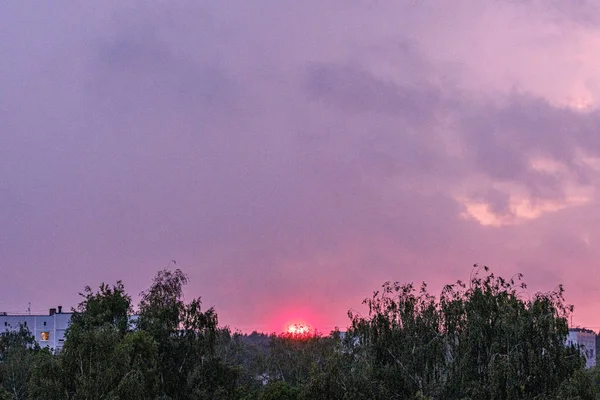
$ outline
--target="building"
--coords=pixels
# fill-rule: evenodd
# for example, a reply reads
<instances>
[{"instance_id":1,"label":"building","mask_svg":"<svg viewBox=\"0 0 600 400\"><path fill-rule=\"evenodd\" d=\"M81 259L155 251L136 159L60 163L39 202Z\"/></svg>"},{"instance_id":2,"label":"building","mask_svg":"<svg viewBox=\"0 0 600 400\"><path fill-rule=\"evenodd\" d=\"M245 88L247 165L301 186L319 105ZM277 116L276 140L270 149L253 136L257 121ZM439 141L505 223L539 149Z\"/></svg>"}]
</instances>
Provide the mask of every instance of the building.
<instances>
[{"instance_id":1,"label":"building","mask_svg":"<svg viewBox=\"0 0 600 400\"><path fill-rule=\"evenodd\" d=\"M63 313L61 305L56 308L50 308L48 315L35 315L23 314L17 315L4 312L0 312L0 334L5 331L14 332L19 330L21 326L29 330L37 343L42 347L46 347L58 352L61 350L64 343L65 333L71 319L72 313Z\"/></svg>"},{"instance_id":2,"label":"building","mask_svg":"<svg viewBox=\"0 0 600 400\"><path fill-rule=\"evenodd\" d=\"M581 328L570 328L567 338L567 345L572 345L576 347L579 347L586 360L586 368L590 368L596 365L596 334L592 330Z\"/></svg>"}]
</instances>

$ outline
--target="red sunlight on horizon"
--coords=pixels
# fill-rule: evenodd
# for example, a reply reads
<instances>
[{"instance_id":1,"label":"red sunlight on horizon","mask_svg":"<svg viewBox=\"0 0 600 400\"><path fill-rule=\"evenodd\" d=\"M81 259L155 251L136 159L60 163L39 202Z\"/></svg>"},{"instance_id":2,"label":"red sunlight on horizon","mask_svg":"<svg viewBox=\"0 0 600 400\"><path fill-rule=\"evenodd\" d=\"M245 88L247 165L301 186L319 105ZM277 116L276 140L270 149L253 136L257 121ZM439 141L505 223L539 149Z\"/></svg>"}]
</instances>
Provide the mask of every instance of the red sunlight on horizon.
<instances>
[{"instance_id":1,"label":"red sunlight on horizon","mask_svg":"<svg viewBox=\"0 0 600 400\"><path fill-rule=\"evenodd\" d=\"M116 1L83 2L76 8L65 2L0 2L0 79L0 290L0 312L45 314L59 303L67 310L81 303L80 290L122 280L135 306L158 270L179 268L190 277L184 292L188 298L202 297L204 310L213 306L220 325L239 332L290 335L290 325L307 325L313 336L353 327L347 312L370 315L364 300L388 281L418 286L424 281L436 299L447 284L468 280L473 262L489 265L496 275L508 278L523 272L529 298L563 284L566 302L575 306L569 325L599 330L600 186L600 55L600 10L595 1L553 1L457 2L392 1L363 3L338 1L246 2L244 7L227 2L137 2L129 8Z\"/></svg>"},{"instance_id":2,"label":"red sunlight on horizon","mask_svg":"<svg viewBox=\"0 0 600 400\"><path fill-rule=\"evenodd\" d=\"M291 323L293 324L288 324L286 332L295 336L302 336L310 334L313 331L311 326L309 324L303 323Z\"/></svg>"}]
</instances>

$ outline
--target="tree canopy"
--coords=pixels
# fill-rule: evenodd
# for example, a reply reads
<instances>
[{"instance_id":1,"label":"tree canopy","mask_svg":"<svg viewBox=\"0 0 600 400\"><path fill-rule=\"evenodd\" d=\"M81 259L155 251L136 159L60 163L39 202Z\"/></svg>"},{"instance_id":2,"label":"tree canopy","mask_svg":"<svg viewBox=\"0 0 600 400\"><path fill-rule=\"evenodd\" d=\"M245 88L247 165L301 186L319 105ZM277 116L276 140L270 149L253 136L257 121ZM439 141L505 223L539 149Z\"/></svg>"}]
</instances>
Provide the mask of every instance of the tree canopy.
<instances>
[{"instance_id":1,"label":"tree canopy","mask_svg":"<svg viewBox=\"0 0 600 400\"><path fill-rule=\"evenodd\" d=\"M137 314L122 282L112 285L100 284L97 290L85 287L80 304L75 308L62 351L58 354L39 348L25 327L0 335L0 399L233 399L256 400L279 399L441 399L460 400L575 399L588 400L600 398L600 372L595 369L587 370L579 349L565 344L571 307L565 303L562 285L547 293L529 294L520 274L508 279L494 275L488 268L475 265L468 281L445 285L438 297L431 293L425 283L418 285L387 282L364 301L365 313L349 312L350 321L346 332L293 334L233 333L226 327L219 327L217 313L212 307L204 310L199 297L186 302L182 293L189 278L179 269L159 271L148 289L141 293Z\"/></svg>"}]
</instances>

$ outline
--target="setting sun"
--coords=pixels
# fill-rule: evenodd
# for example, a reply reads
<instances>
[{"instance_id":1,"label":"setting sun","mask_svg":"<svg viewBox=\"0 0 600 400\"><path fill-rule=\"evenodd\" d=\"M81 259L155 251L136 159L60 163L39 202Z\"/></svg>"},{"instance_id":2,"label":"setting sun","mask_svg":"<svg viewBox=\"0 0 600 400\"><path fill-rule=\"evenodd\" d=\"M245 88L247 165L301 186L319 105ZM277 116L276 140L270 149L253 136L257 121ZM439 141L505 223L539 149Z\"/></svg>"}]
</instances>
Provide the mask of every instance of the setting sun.
<instances>
[{"instance_id":1,"label":"setting sun","mask_svg":"<svg viewBox=\"0 0 600 400\"><path fill-rule=\"evenodd\" d=\"M310 325L302 323L296 323L292 324L289 324L287 328L287 333L295 335L306 335L310 333L311 329Z\"/></svg>"}]
</instances>

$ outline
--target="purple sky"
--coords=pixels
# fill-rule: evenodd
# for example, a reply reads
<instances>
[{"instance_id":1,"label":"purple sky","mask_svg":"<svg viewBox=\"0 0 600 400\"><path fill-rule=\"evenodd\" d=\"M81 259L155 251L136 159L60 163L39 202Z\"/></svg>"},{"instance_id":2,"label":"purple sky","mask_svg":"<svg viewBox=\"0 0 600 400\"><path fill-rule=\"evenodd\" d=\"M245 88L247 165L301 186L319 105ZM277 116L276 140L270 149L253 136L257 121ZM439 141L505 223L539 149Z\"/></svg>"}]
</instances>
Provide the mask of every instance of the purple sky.
<instances>
[{"instance_id":1,"label":"purple sky","mask_svg":"<svg viewBox=\"0 0 600 400\"><path fill-rule=\"evenodd\" d=\"M436 293L442 284L468 278L473 262L487 264L504 277L523 272L531 293L565 284L567 300L576 306L573 323L598 329L600 204L596 189L600 180L600 9L590 0L479 1L228 1L128 2L123 1L71 2L0 2L0 311L23 312L31 301L33 310L43 312L54 305L75 306L82 287L122 279L133 299L172 258L191 278L185 298L202 296L205 306L215 305L222 323L244 330L280 331L286 322L306 320L324 333L336 326L346 327L348 308L362 310L361 301L385 281L427 281Z\"/></svg>"}]
</instances>

